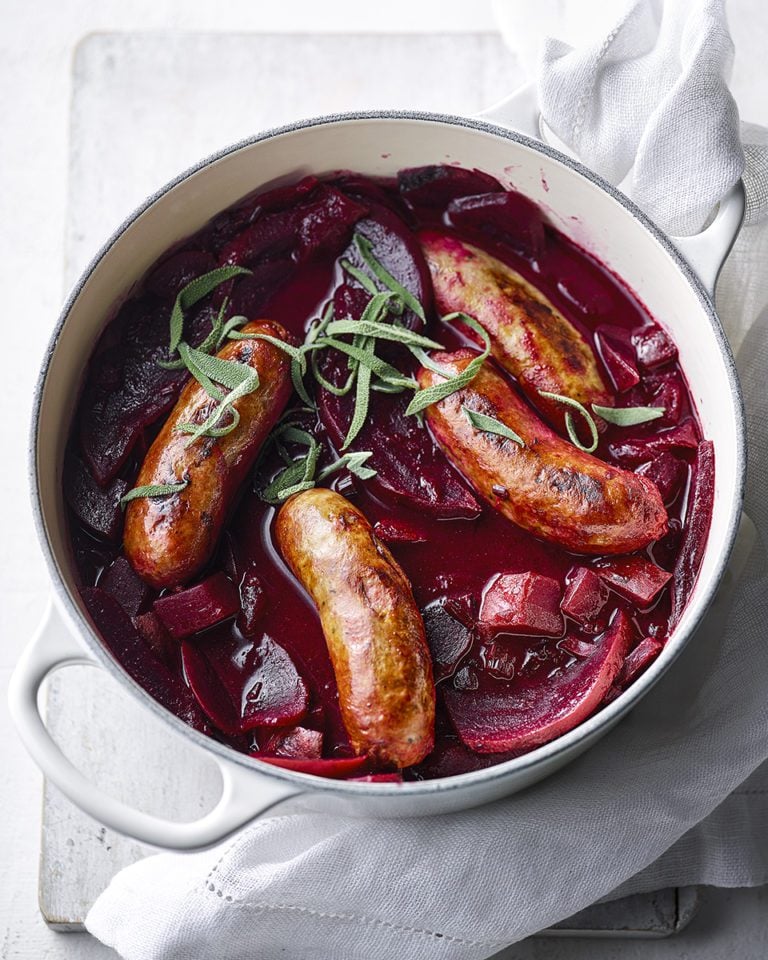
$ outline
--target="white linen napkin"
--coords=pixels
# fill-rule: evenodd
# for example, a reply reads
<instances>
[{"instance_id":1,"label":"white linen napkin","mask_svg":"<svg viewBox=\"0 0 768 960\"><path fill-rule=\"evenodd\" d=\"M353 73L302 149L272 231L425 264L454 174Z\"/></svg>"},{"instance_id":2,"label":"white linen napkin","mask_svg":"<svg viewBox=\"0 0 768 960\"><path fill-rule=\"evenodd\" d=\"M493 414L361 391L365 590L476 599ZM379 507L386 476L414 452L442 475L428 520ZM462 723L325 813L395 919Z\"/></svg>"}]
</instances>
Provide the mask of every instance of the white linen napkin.
<instances>
[{"instance_id":1,"label":"white linen napkin","mask_svg":"<svg viewBox=\"0 0 768 960\"><path fill-rule=\"evenodd\" d=\"M738 583L728 582L706 624L672 670L619 727L568 768L521 794L478 809L443 817L394 821L349 819L285 810L252 825L225 844L204 853L155 855L120 872L93 907L86 928L129 960L251 960L278 957L313 960L480 960L602 898L681 883L748 885L768 880L768 763L768 701L764 690L768 669L768 505L763 488L768 469L768 272L768 227L758 224L744 228L719 283L717 304L738 356L747 405L751 455L745 506L757 529ZM615 29L572 53L554 40L546 44L539 82L546 121L567 143L572 132L564 126L572 85L581 82L582 122L571 145L611 179L629 177L634 196L671 230L696 229L743 167L736 115L725 84L731 46L720 3L686 5L651 3L634 3ZM745 151L756 213L768 196L765 156L758 145ZM636 151L643 162L624 169ZM765 131L752 130L757 145ZM629 98L633 85L643 93Z\"/></svg>"}]
</instances>

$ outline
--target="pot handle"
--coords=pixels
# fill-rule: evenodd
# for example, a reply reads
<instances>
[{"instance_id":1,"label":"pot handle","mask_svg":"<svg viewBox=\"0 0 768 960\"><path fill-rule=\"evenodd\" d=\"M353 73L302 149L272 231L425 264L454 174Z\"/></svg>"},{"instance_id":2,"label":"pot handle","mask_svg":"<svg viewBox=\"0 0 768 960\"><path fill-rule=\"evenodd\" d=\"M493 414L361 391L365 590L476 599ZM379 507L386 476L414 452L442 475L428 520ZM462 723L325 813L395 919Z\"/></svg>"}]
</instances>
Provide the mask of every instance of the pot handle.
<instances>
[{"instance_id":1,"label":"pot handle","mask_svg":"<svg viewBox=\"0 0 768 960\"><path fill-rule=\"evenodd\" d=\"M301 792L291 785L272 777L261 777L254 771L219 756L213 756L220 769L223 785L222 793L215 807L203 817L192 822L178 823L142 812L104 793L84 776L64 755L49 733L43 721L38 700L39 690L46 677L55 670L76 664L100 665L78 646L51 603L38 630L24 651L10 679L8 696L11 716L28 751L48 779L77 806L96 820L113 830L148 844L178 850L198 849L215 844L278 803Z\"/></svg>"},{"instance_id":2,"label":"pot handle","mask_svg":"<svg viewBox=\"0 0 768 960\"><path fill-rule=\"evenodd\" d=\"M721 268L732 247L744 220L745 197L742 183L739 179L719 203L712 221L699 233L691 236L670 238L681 254L698 276L708 293L712 296ZM531 81L479 114L481 118L516 131L543 142L547 142L546 127L541 114L535 82Z\"/></svg>"}]
</instances>

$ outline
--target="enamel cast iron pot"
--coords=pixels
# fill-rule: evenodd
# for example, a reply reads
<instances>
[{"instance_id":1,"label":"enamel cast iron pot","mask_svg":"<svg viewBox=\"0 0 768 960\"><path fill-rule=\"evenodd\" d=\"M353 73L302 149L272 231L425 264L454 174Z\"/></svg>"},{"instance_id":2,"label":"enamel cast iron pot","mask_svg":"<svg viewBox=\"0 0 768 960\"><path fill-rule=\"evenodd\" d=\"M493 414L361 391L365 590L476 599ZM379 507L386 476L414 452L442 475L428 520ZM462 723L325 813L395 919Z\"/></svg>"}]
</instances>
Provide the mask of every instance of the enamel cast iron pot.
<instances>
[{"instance_id":1,"label":"enamel cast iron pot","mask_svg":"<svg viewBox=\"0 0 768 960\"><path fill-rule=\"evenodd\" d=\"M30 477L37 528L53 586L52 608L18 664L10 688L10 708L27 747L48 778L89 815L113 829L152 844L185 850L212 844L285 799L301 796L304 807L354 814L397 817L449 812L495 800L542 779L581 753L619 721L673 663L700 623L723 575L739 524L745 468L744 418L734 362L711 299L716 275L742 221L744 195L739 184L722 203L709 227L696 237L673 240L661 233L625 197L576 162L539 141L537 104L528 87L479 119L386 111L321 118L277 129L236 144L187 171L146 201L112 236L83 274L61 314L42 367L32 421ZM371 175L393 175L398 169L442 162L482 169L542 204L557 228L593 253L619 275L674 338L706 436L714 442L716 461L715 498L712 525L698 581L684 614L657 660L625 693L571 732L514 760L456 777L404 784L362 783L327 780L267 765L202 736L158 705L111 656L98 637L78 593L60 481L65 444L87 360L115 302L122 298L164 251L247 194L310 174L349 169ZM108 672L161 723L192 742L220 766L224 790L214 810L191 824L171 822L137 811L103 793L72 766L47 733L38 706L39 687L50 672L73 663L95 663Z\"/></svg>"}]
</instances>

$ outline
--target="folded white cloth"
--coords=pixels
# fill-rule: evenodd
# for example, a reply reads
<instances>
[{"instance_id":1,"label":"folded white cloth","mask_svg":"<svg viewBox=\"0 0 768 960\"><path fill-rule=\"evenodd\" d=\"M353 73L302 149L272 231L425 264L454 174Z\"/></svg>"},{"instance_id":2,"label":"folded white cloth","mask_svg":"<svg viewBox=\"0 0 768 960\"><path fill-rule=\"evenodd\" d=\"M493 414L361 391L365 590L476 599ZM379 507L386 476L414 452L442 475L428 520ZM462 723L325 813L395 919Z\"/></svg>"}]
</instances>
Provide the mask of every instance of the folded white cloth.
<instances>
[{"instance_id":1,"label":"folded white cloth","mask_svg":"<svg viewBox=\"0 0 768 960\"><path fill-rule=\"evenodd\" d=\"M738 583L728 584L705 626L674 668L619 727L570 767L526 792L485 807L445 817L396 821L354 820L291 811L259 821L219 848L195 855L157 854L121 872L87 916L87 929L129 960L251 960L281 956L293 960L481 959L613 892L618 895L679 883L742 885L766 882L768 868L768 764L768 710L764 678L768 676L768 510L763 479L768 473L768 274L768 228L758 225L745 228L722 276L718 296L720 311L739 356L748 412L751 453L746 506L758 533ZM590 163L615 180L629 177L635 197L672 231L695 230L743 167L736 116L724 81L731 49L721 3L690 4L690 21L679 3L635 3L608 36L572 53L554 40L546 45L540 84L547 123ZM758 188L764 155L755 147L750 174ZM768 197L768 184L763 183L754 208ZM567 127L570 110L580 121ZM683 124L690 103L691 124Z\"/></svg>"}]
</instances>

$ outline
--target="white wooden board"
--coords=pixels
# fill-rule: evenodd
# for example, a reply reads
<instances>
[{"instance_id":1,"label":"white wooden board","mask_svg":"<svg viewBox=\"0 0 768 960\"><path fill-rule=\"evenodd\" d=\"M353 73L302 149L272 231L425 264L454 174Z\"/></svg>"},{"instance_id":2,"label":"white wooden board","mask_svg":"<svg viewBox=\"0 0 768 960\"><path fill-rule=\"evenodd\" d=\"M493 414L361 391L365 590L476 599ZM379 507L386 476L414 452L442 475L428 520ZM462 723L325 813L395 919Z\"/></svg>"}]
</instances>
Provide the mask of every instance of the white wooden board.
<instances>
[{"instance_id":1,"label":"white wooden board","mask_svg":"<svg viewBox=\"0 0 768 960\"><path fill-rule=\"evenodd\" d=\"M314 114L375 107L392 107L473 113L501 98L521 80L518 68L497 38L488 34L372 36L154 34L92 35L79 45L75 56L70 147L70 185L66 253L67 277L71 283L100 243L143 197L198 157L260 129ZM195 818L215 803L219 785L216 770L147 717L114 682L97 669L83 667L60 672L52 681L48 701L48 724L67 754L102 788L144 810L180 819ZM110 832L79 812L50 785L45 784L39 906L51 927L65 931L80 930L86 911L117 870L147 854L148 848ZM663 937L683 927L695 909L695 892L671 890L592 908L551 932Z\"/></svg>"}]
</instances>

